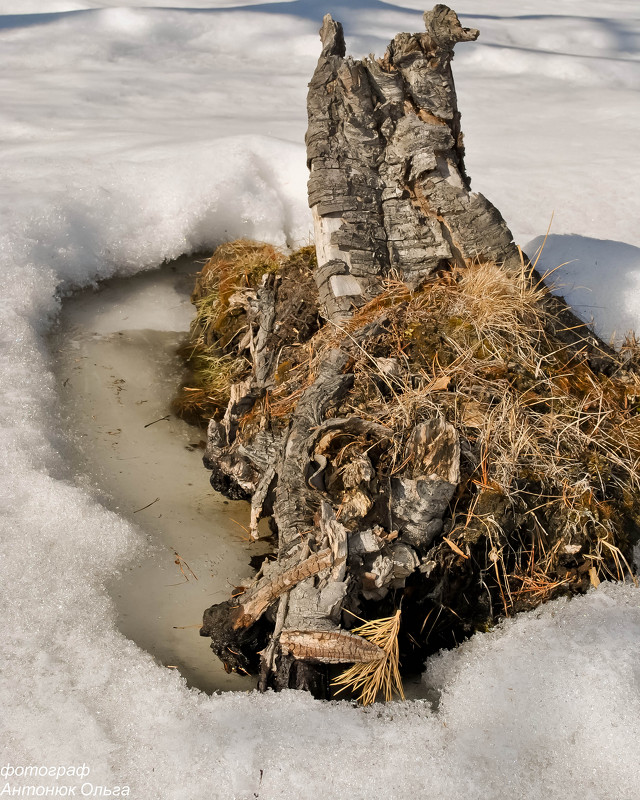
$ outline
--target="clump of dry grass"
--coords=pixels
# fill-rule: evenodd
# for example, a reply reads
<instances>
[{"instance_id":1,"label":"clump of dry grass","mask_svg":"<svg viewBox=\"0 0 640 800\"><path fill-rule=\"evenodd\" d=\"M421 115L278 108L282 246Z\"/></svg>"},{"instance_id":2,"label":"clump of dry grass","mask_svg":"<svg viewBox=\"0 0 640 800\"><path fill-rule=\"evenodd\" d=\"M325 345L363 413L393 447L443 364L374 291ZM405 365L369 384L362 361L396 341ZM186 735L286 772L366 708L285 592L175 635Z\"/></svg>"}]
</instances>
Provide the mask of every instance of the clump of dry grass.
<instances>
[{"instance_id":1,"label":"clump of dry grass","mask_svg":"<svg viewBox=\"0 0 640 800\"><path fill-rule=\"evenodd\" d=\"M443 272L412 291L401 281L389 280L383 293L357 311L345 327L325 326L310 343L308 359L299 365L299 375L311 374L327 349L338 346L352 353L355 383L338 414L352 412L395 430L394 447L389 449L387 474L398 474L404 467L403 443L415 424L439 414L454 424L462 439L464 479L457 496L451 529L477 549L488 541L484 558L493 576L498 604L507 615L515 608L536 604L560 592L578 590L593 583L588 569L595 569L597 580L629 574L630 547L640 531L640 373L634 365L638 350L636 338L628 336L617 367L604 373L595 371L579 348L570 348L555 334L559 327L547 298L550 289L533 277L531 264L510 272L493 263L477 263ZM275 389L271 404L285 404L301 384L296 374ZM471 520L459 527L457 520L471 511ZM498 516L494 507L499 500L506 507ZM572 564L569 576L564 565Z\"/></svg>"},{"instance_id":2,"label":"clump of dry grass","mask_svg":"<svg viewBox=\"0 0 640 800\"><path fill-rule=\"evenodd\" d=\"M190 374L173 402L174 411L189 421L205 423L212 417L221 418L228 402L232 383L246 379L252 370L250 351L259 323L256 301L257 291L266 276L276 276L269 286L277 286L279 316L275 335L280 356L274 378L276 386L293 373L302 356L301 344L318 325L316 301L317 292L312 274L316 259L314 246L305 246L288 255L268 244L246 240L238 240L220 245L198 274L192 300L197 309L188 340L180 350ZM271 416L285 424L299 394L294 392L294 396L271 402L268 394L242 419L241 428L249 430L257 415Z\"/></svg>"},{"instance_id":3,"label":"clump of dry grass","mask_svg":"<svg viewBox=\"0 0 640 800\"><path fill-rule=\"evenodd\" d=\"M626 364L640 370L640 340L634 331L629 331L624 337L620 349L620 354L625 363Z\"/></svg>"},{"instance_id":4,"label":"clump of dry grass","mask_svg":"<svg viewBox=\"0 0 640 800\"><path fill-rule=\"evenodd\" d=\"M192 300L196 307L196 315L192 323L190 340L195 344L205 347L212 345L213 335L224 319L230 300L234 293L240 290L255 286L264 274L277 272L281 267L285 259L285 255L269 244L247 240L237 240L220 245L198 274Z\"/></svg>"},{"instance_id":5,"label":"clump of dry grass","mask_svg":"<svg viewBox=\"0 0 640 800\"><path fill-rule=\"evenodd\" d=\"M409 300L396 305L386 324L388 334L380 337L380 352L398 359L393 396L377 391L378 407L367 406L385 424L409 417L414 422L423 414L444 409L466 434L478 455L477 471L483 483L510 493L523 473L534 474L547 490L554 487L566 502L573 486L575 500L585 493L585 480L601 490L606 482L616 481L620 488L640 489L640 430L637 411L630 406L640 393L640 381L634 373L611 376L594 373L587 362L575 354L565 354L565 347L551 336L544 301L547 288L533 283L524 267L521 273L508 273L494 264L478 264L450 273L417 291ZM381 385L371 365L371 342L366 360L354 351L365 381ZM366 317L367 306L360 313Z\"/></svg>"},{"instance_id":6,"label":"clump of dry grass","mask_svg":"<svg viewBox=\"0 0 640 800\"><path fill-rule=\"evenodd\" d=\"M272 386L240 421L241 432L249 437L257 425L284 428L327 351L337 346L350 354L353 386L332 416L354 415L385 425L393 434L374 459L381 483L406 469L406 442L415 425L439 415L453 424L460 437L463 473L442 538L424 556L445 573L455 558L490 597L491 619L537 605L564 592L578 592L609 578L624 580L631 571L631 549L640 532L640 361L638 340L631 334L605 372L589 361L588 349L566 345L546 287L524 261L518 271L484 262L448 267L414 289L390 277L383 292L361 308L342 326L327 323L314 333L290 337L280 352ZM192 358L201 358L203 381L188 383L182 395L203 415L213 416L226 405L230 382L242 379L250 367L233 348L244 333L246 315L230 312L235 293L256 287L263 273L282 269L283 256L267 246L242 241L221 247L201 272L194 297L198 313L191 333ZM380 665L355 665L341 676L337 685L361 692L362 703L392 690L397 670L397 649ZM398 615L364 625L364 633L398 636Z\"/></svg>"},{"instance_id":7,"label":"clump of dry grass","mask_svg":"<svg viewBox=\"0 0 640 800\"><path fill-rule=\"evenodd\" d=\"M189 339L180 350L190 374L172 402L173 412L190 421L204 421L223 414L229 400L231 384L247 371L249 364L245 359L236 357L227 351L227 346L241 331L241 325L230 307L234 293L256 286L264 274L278 272L286 257L272 245L248 240L238 240L220 245L198 274L192 300L196 308L196 315L191 325Z\"/></svg>"},{"instance_id":8,"label":"clump of dry grass","mask_svg":"<svg viewBox=\"0 0 640 800\"><path fill-rule=\"evenodd\" d=\"M332 681L332 686L340 687L336 694L346 691L359 694L358 701L364 706L372 704L381 692L388 703L396 694L403 700L405 699L399 667L399 654L398 637L400 630L401 611L399 610L392 616L366 622L352 631L379 646L385 652L385 659L369 663L356 663Z\"/></svg>"},{"instance_id":9,"label":"clump of dry grass","mask_svg":"<svg viewBox=\"0 0 640 800\"><path fill-rule=\"evenodd\" d=\"M226 407L230 398L230 387L235 377L242 368L243 364L229 355L216 353L214 349L197 345L192 348L188 348L185 360L189 370L189 378L181 387L172 404L172 411L185 419L192 420L207 419L213 417Z\"/></svg>"},{"instance_id":10,"label":"clump of dry grass","mask_svg":"<svg viewBox=\"0 0 640 800\"><path fill-rule=\"evenodd\" d=\"M486 337L490 341L496 336L500 347L503 343L503 337L513 335L514 331L522 331L523 326L527 331L526 339L532 339L532 334L541 335L540 305L548 290L541 284L532 282L530 270L523 264L518 272L508 272L493 262L482 262L471 265L463 270L458 269L452 275L452 282L448 283L449 288L454 288L453 292L442 292L449 304L448 313L452 316L458 315L475 329L476 337L480 340Z\"/></svg>"}]
</instances>

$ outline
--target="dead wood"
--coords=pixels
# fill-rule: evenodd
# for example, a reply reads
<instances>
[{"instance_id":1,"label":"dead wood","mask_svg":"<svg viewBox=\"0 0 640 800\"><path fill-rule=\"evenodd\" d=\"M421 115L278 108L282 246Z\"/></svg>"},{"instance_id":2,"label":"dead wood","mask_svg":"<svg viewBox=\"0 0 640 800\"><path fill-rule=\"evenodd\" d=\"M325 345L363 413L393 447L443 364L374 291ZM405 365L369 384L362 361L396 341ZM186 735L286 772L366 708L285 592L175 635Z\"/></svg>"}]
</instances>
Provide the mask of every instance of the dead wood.
<instances>
[{"instance_id":1,"label":"dead wood","mask_svg":"<svg viewBox=\"0 0 640 800\"><path fill-rule=\"evenodd\" d=\"M277 561L266 562L251 584L205 612L202 631L228 669L260 672L260 686L327 691L327 665L348 662L374 665L369 672L397 684L398 641L404 667L420 668L426 655L510 614L566 592L583 591L602 577L625 578L638 529L638 373L573 315L561 298L552 296L517 246L499 211L470 187L451 65L455 44L475 40L479 32L461 26L454 12L440 4L424 15L425 33L398 33L381 59L347 58L341 25L326 15L321 31L322 51L309 87L307 149L316 245L285 258L265 245L243 242L219 249L202 272L194 298L199 311L192 333L193 353L222 363L228 386L202 383L201 414L211 418L204 461L214 487L231 497L251 499L251 535L257 537L260 517L268 517L277 539ZM362 618L392 620L384 649L349 630Z\"/></svg>"},{"instance_id":2,"label":"dead wood","mask_svg":"<svg viewBox=\"0 0 640 800\"><path fill-rule=\"evenodd\" d=\"M309 631L287 630L280 634L280 648L284 654L292 656L296 659L320 663L368 663L384 660L384 654L381 648L361 637L343 630L327 631Z\"/></svg>"},{"instance_id":3,"label":"dead wood","mask_svg":"<svg viewBox=\"0 0 640 800\"><path fill-rule=\"evenodd\" d=\"M334 563L333 551L328 548L320 552L312 554L302 561L296 559L292 565L287 568L279 564L275 568L267 562L263 570L263 577L242 594L231 615L233 629L246 628L255 623L269 607L283 594L290 591L299 583L316 575L323 570L332 567Z\"/></svg>"}]
</instances>

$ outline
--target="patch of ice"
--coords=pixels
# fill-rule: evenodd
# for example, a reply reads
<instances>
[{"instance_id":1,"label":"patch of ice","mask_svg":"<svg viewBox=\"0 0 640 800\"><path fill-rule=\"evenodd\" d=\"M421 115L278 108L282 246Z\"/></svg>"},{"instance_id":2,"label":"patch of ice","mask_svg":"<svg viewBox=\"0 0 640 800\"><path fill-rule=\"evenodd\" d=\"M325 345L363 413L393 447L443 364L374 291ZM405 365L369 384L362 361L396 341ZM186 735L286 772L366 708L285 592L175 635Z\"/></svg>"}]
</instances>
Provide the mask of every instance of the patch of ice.
<instances>
[{"instance_id":1,"label":"patch of ice","mask_svg":"<svg viewBox=\"0 0 640 800\"><path fill-rule=\"evenodd\" d=\"M194 309L188 298L173 287L152 285L141 287L128 293L125 302L118 302L115 291L103 290L100 294L100 303L97 309L94 305L86 305L75 312L74 321L85 329L102 336L124 330L188 331L194 315ZM194 265L194 275L199 266ZM158 313L158 308L162 308L162 314Z\"/></svg>"}]
</instances>

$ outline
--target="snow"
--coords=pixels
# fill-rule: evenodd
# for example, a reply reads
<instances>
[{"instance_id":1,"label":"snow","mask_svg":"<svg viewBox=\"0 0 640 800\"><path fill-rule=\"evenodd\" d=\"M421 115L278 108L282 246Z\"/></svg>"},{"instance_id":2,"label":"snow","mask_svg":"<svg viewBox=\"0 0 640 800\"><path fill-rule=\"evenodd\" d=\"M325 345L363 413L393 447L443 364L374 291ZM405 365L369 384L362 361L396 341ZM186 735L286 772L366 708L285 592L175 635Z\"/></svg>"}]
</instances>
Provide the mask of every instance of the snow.
<instances>
[{"instance_id":1,"label":"snow","mask_svg":"<svg viewBox=\"0 0 640 800\"><path fill-rule=\"evenodd\" d=\"M572 234L551 234L546 241L544 236L537 237L524 248L532 255L540 251L538 269L542 274L549 273L548 281L557 293L563 295L581 318L589 322L604 340L619 345L627 332L640 330L640 248L620 241L604 240Z\"/></svg>"},{"instance_id":2,"label":"snow","mask_svg":"<svg viewBox=\"0 0 640 800\"><path fill-rule=\"evenodd\" d=\"M0 258L4 287L0 320L0 431L2 540L3 678L1 688L4 764L89 764L93 784L128 785L139 800L182 798L427 797L637 797L640 774L636 743L640 737L640 609L635 588L603 585L585 597L521 616L431 662L425 679L442 695L437 712L420 700L364 712L343 704L321 704L298 694L210 697L186 689L178 673L161 668L115 628L113 604L103 586L144 545L136 529L77 485L59 453L56 397L44 338L65 292L115 274L130 274L236 236L263 238L282 245L308 241L311 225L305 197L304 94L319 51L317 32L325 8L344 22L351 53L380 52L395 31L422 28L415 0L253 3L172 0L166 4L144 0L0 0L0 219ZM519 242L531 253L556 215L540 264L549 269L571 260L553 275L560 287L608 335L640 324L640 206L636 149L640 119L637 8L627 1L566 0L560 8L549 0L462 0L457 6L465 24L481 28L480 42L460 46L454 64L473 185L501 209Z\"/></svg>"}]
</instances>

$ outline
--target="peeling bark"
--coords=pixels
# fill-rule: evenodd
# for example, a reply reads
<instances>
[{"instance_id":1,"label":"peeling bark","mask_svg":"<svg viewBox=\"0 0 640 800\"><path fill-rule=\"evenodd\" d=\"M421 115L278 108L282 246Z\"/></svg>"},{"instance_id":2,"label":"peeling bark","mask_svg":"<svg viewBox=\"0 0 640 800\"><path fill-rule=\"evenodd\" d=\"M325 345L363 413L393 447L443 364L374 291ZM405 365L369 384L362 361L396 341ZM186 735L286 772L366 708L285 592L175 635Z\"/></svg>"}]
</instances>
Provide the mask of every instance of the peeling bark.
<instances>
[{"instance_id":1,"label":"peeling bark","mask_svg":"<svg viewBox=\"0 0 640 800\"><path fill-rule=\"evenodd\" d=\"M306 140L310 172L309 201L314 213L320 297L330 317L339 317L381 291L381 280L393 271L412 287L453 259L463 263L473 259L489 259L518 267L521 259L505 222L485 197L470 192L470 182L464 168L462 136L451 67L454 44L477 39L478 31L461 27L455 14L444 5L424 14L426 33L396 35L383 58L354 61L346 56L341 26L326 15L321 32L323 50L308 93L309 126Z\"/></svg>"},{"instance_id":2,"label":"peeling bark","mask_svg":"<svg viewBox=\"0 0 640 800\"><path fill-rule=\"evenodd\" d=\"M493 620L492 592L486 589L488 567L474 573L469 553L481 536L469 522L478 513L509 530L500 495L493 485L476 479L481 491L467 509L464 550L452 540L452 501L469 489L469 475L462 476L460 429L448 419L453 393L417 421L409 415L402 426L387 426L367 417L367 409L348 407L358 359L368 359L372 381L391 402L412 389L401 382L403 352L375 357L369 353L370 342L389 331L383 305L374 321L352 322L359 309L384 295L390 280L403 283L408 294L443 272L489 262L508 272L521 273L524 259L499 211L481 194L472 192L464 164L464 148L451 64L455 44L476 40L479 31L462 27L453 11L441 4L424 14L426 32L397 34L382 58L356 61L346 56L342 26L326 15L320 33L323 49L309 87L307 149L309 172L308 193L315 226L317 266L312 273L318 296L310 292L296 325L283 313L287 279L265 274L258 287L241 289L234 301L246 320L246 330L231 345L235 356L249 359L251 371L233 385L224 418L210 421L204 464L212 470L212 485L230 496L251 499L251 535L257 539L259 518L270 516L277 531L277 561L267 563L243 593L206 611L201 634L212 638L212 648L229 669L256 669L255 656L261 650L260 687L327 689L323 665L380 660L381 649L349 631L362 607L404 595L426 619L410 621L427 639L444 607L487 592L488 608L469 615ZM561 298L543 297L550 334L565 345L575 363L604 373L618 368L614 354L576 319ZM301 375L296 401L284 415L271 408L284 365L309 367ZM318 313L328 321L320 333L337 341L306 361L301 354L311 343ZM467 430L485 419L481 404L473 400L457 419ZM478 461L466 440L465 459ZM498 574L493 596L503 589ZM449 378L432 391L447 389Z\"/></svg>"}]
</instances>

